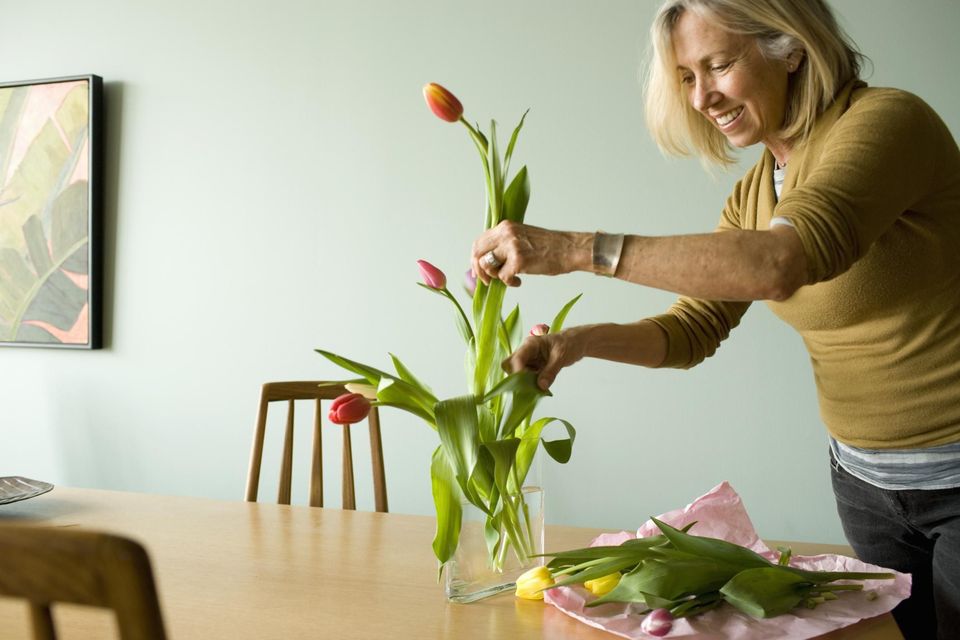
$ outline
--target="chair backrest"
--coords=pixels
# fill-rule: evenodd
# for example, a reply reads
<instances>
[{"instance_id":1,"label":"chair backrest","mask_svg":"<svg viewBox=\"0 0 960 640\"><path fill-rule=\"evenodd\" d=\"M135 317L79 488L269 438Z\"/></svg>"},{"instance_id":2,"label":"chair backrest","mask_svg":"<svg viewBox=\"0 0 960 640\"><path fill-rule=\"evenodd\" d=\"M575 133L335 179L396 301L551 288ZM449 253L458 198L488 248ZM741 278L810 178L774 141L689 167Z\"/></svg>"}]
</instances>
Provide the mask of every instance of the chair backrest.
<instances>
[{"instance_id":1,"label":"chair backrest","mask_svg":"<svg viewBox=\"0 0 960 640\"><path fill-rule=\"evenodd\" d=\"M121 640L165 640L166 636L149 558L143 547L130 539L104 533L44 527L0 525L0 596L26 599L29 603L35 640L54 640L56 636L51 613L51 604L58 602L109 608L114 611Z\"/></svg>"},{"instance_id":2,"label":"chair backrest","mask_svg":"<svg viewBox=\"0 0 960 640\"><path fill-rule=\"evenodd\" d=\"M293 460L294 410L296 400L312 400L314 405L313 442L311 461L309 505L323 507L322 437L321 432L322 402L334 399L348 391L341 385L333 385L320 381L266 382L262 387L259 409L247 478L246 501L257 502L268 410L270 403L283 401L287 402L287 416L281 463L278 499L278 504L290 504ZM374 406L368 416L375 508L379 512L387 512L388 508L378 409ZM342 457L342 508L347 509L356 509L350 425L342 425L343 448Z\"/></svg>"}]
</instances>

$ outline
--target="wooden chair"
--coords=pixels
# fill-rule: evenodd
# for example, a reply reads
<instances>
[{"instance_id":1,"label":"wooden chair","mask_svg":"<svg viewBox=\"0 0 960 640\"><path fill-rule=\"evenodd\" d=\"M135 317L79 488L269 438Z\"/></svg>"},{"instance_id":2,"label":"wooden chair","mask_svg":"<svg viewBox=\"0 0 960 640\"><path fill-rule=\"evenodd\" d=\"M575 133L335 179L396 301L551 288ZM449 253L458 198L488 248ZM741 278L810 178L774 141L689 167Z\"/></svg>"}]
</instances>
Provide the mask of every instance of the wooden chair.
<instances>
[{"instance_id":1,"label":"wooden chair","mask_svg":"<svg viewBox=\"0 0 960 640\"><path fill-rule=\"evenodd\" d=\"M0 595L28 600L35 640L55 640L56 636L51 613L51 604L59 602L108 608L114 611L121 640L166 640L165 632L149 558L143 547L130 539L104 533L43 527L0 525Z\"/></svg>"},{"instance_id":2,"label":"wooden chair","mask_svg":"<svg viewBox=\"0 0 960 640\"><path fill-rule=\"evenodd\" d=\"M323 506L322 444L321 431L322 401L332 400L348 391L341 385L332 385L318 381L265 382L262 388L255 435L252 448L246 488L246 500L255 503L257 499L268 409L271 402L287 401L287 415L281 465L278 498L278 504L290 504L292 475L294 418L295 400L311 400L315 403L313 427L313 441L309 501L310 506ZM386 486L378 411L375 406L368 416L375 508L379 512L388 512ZM342 425L343 450L342 455L342 508L355 511L356 507L350 425Z\"/></svg>"}]
</instances>

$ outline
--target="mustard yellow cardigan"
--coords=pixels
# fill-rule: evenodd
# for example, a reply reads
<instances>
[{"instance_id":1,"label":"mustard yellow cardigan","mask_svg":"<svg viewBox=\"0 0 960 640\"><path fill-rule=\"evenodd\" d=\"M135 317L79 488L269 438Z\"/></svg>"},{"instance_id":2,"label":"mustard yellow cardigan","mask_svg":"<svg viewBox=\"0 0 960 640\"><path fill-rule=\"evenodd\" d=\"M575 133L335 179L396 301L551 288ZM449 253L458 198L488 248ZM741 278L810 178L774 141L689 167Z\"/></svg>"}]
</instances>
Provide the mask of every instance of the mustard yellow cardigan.
<instances>
[{"instance_id":1,"label":"mustard yellow cardigan","mask_svg":"<svg viewBox=\"0 0 960 640\"><path fill-rule=\"evenodd\" d=\"M793 223L801 239L809 267L810 283L784 302L767 302L775 314L798 330L810 354L823 421L834 438L856 447L884 449L932 446L960 441L960 152L948 128L929 106L914 95L894 89L870 88L858 81L850 83L818 120L810 137L791 156L779 204L773 190L774 159L768 150L736 186L723 211L718 229L768 229L771 217L783 216ZM749 303L707 301L681 297L666 314L652 318L668 335L668 355L662 366L688 369L713 354L747 310Z\"/></svg>"}]
</instances>

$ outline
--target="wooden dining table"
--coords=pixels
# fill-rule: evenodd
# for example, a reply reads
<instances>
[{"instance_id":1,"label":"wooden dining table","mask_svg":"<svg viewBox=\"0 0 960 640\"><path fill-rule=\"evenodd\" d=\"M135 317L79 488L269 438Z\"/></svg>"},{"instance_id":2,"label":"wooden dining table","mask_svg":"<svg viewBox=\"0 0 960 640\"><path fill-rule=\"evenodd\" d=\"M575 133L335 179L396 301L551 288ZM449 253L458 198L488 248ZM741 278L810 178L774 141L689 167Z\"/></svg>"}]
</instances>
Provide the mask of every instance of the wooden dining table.
<instances>
[{"instance_id":1,"label":"wooden dining table","mask_svg":"<svg viewBox=\"0 0 960 640\"><path fill-rule=\"evenodd\" d=\"M510 592L470 604L455 604L445 601L431 547L435 519L425 516L379 513L60 487L45 495L0 507L0 524L101 530L128 536L144 544L152 559L168 634L170 640L367 639L544 639L605 640L617 637L588 626L541 602L516 599ZM110 612L71 605L56 605L54 615L63 640L101 640L117 637ZM888 613L823 636L832 639L885 640L902 638ZM16 600L0 598L0 640L30 638L26 605ZM548 525L546 534L550 550L586 546L601 530ZM848 547L791 542L795 553L851 553Z\"/></svg>"}]
</instances>

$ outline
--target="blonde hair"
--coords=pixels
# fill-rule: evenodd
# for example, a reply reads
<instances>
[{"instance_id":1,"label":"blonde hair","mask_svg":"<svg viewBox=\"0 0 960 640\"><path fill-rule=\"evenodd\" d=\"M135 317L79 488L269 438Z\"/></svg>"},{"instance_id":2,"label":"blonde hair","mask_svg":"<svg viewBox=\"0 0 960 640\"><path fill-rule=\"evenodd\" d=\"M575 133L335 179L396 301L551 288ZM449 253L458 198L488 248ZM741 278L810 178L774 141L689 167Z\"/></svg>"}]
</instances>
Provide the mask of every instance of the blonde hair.
<instances>
[{"instance_id":1,"label":"blonde hair","mask_svg":"<svg viewBox=\"0 0 960 640\"><path fill-rule=\"evenodd\" d=\"M762 54L768 59L785 61L798 50L803 53L799 66L790 76L786 108L782 132L785 139L796 144L806 139L816 120L832 102L839 90L851 80L859 77L862 56L837 22L824 0L667 0L661 7L651 27L652 54L649 61L646 83L646 121L657 144L664 152L677 155L699 155L703 160L725 165L734 163L729 142L703 115L696 111L685 96L679 79L673 45L673 29L685 11L694 11L733 33L754 38Z\"/></svg>"}]
</instances>

